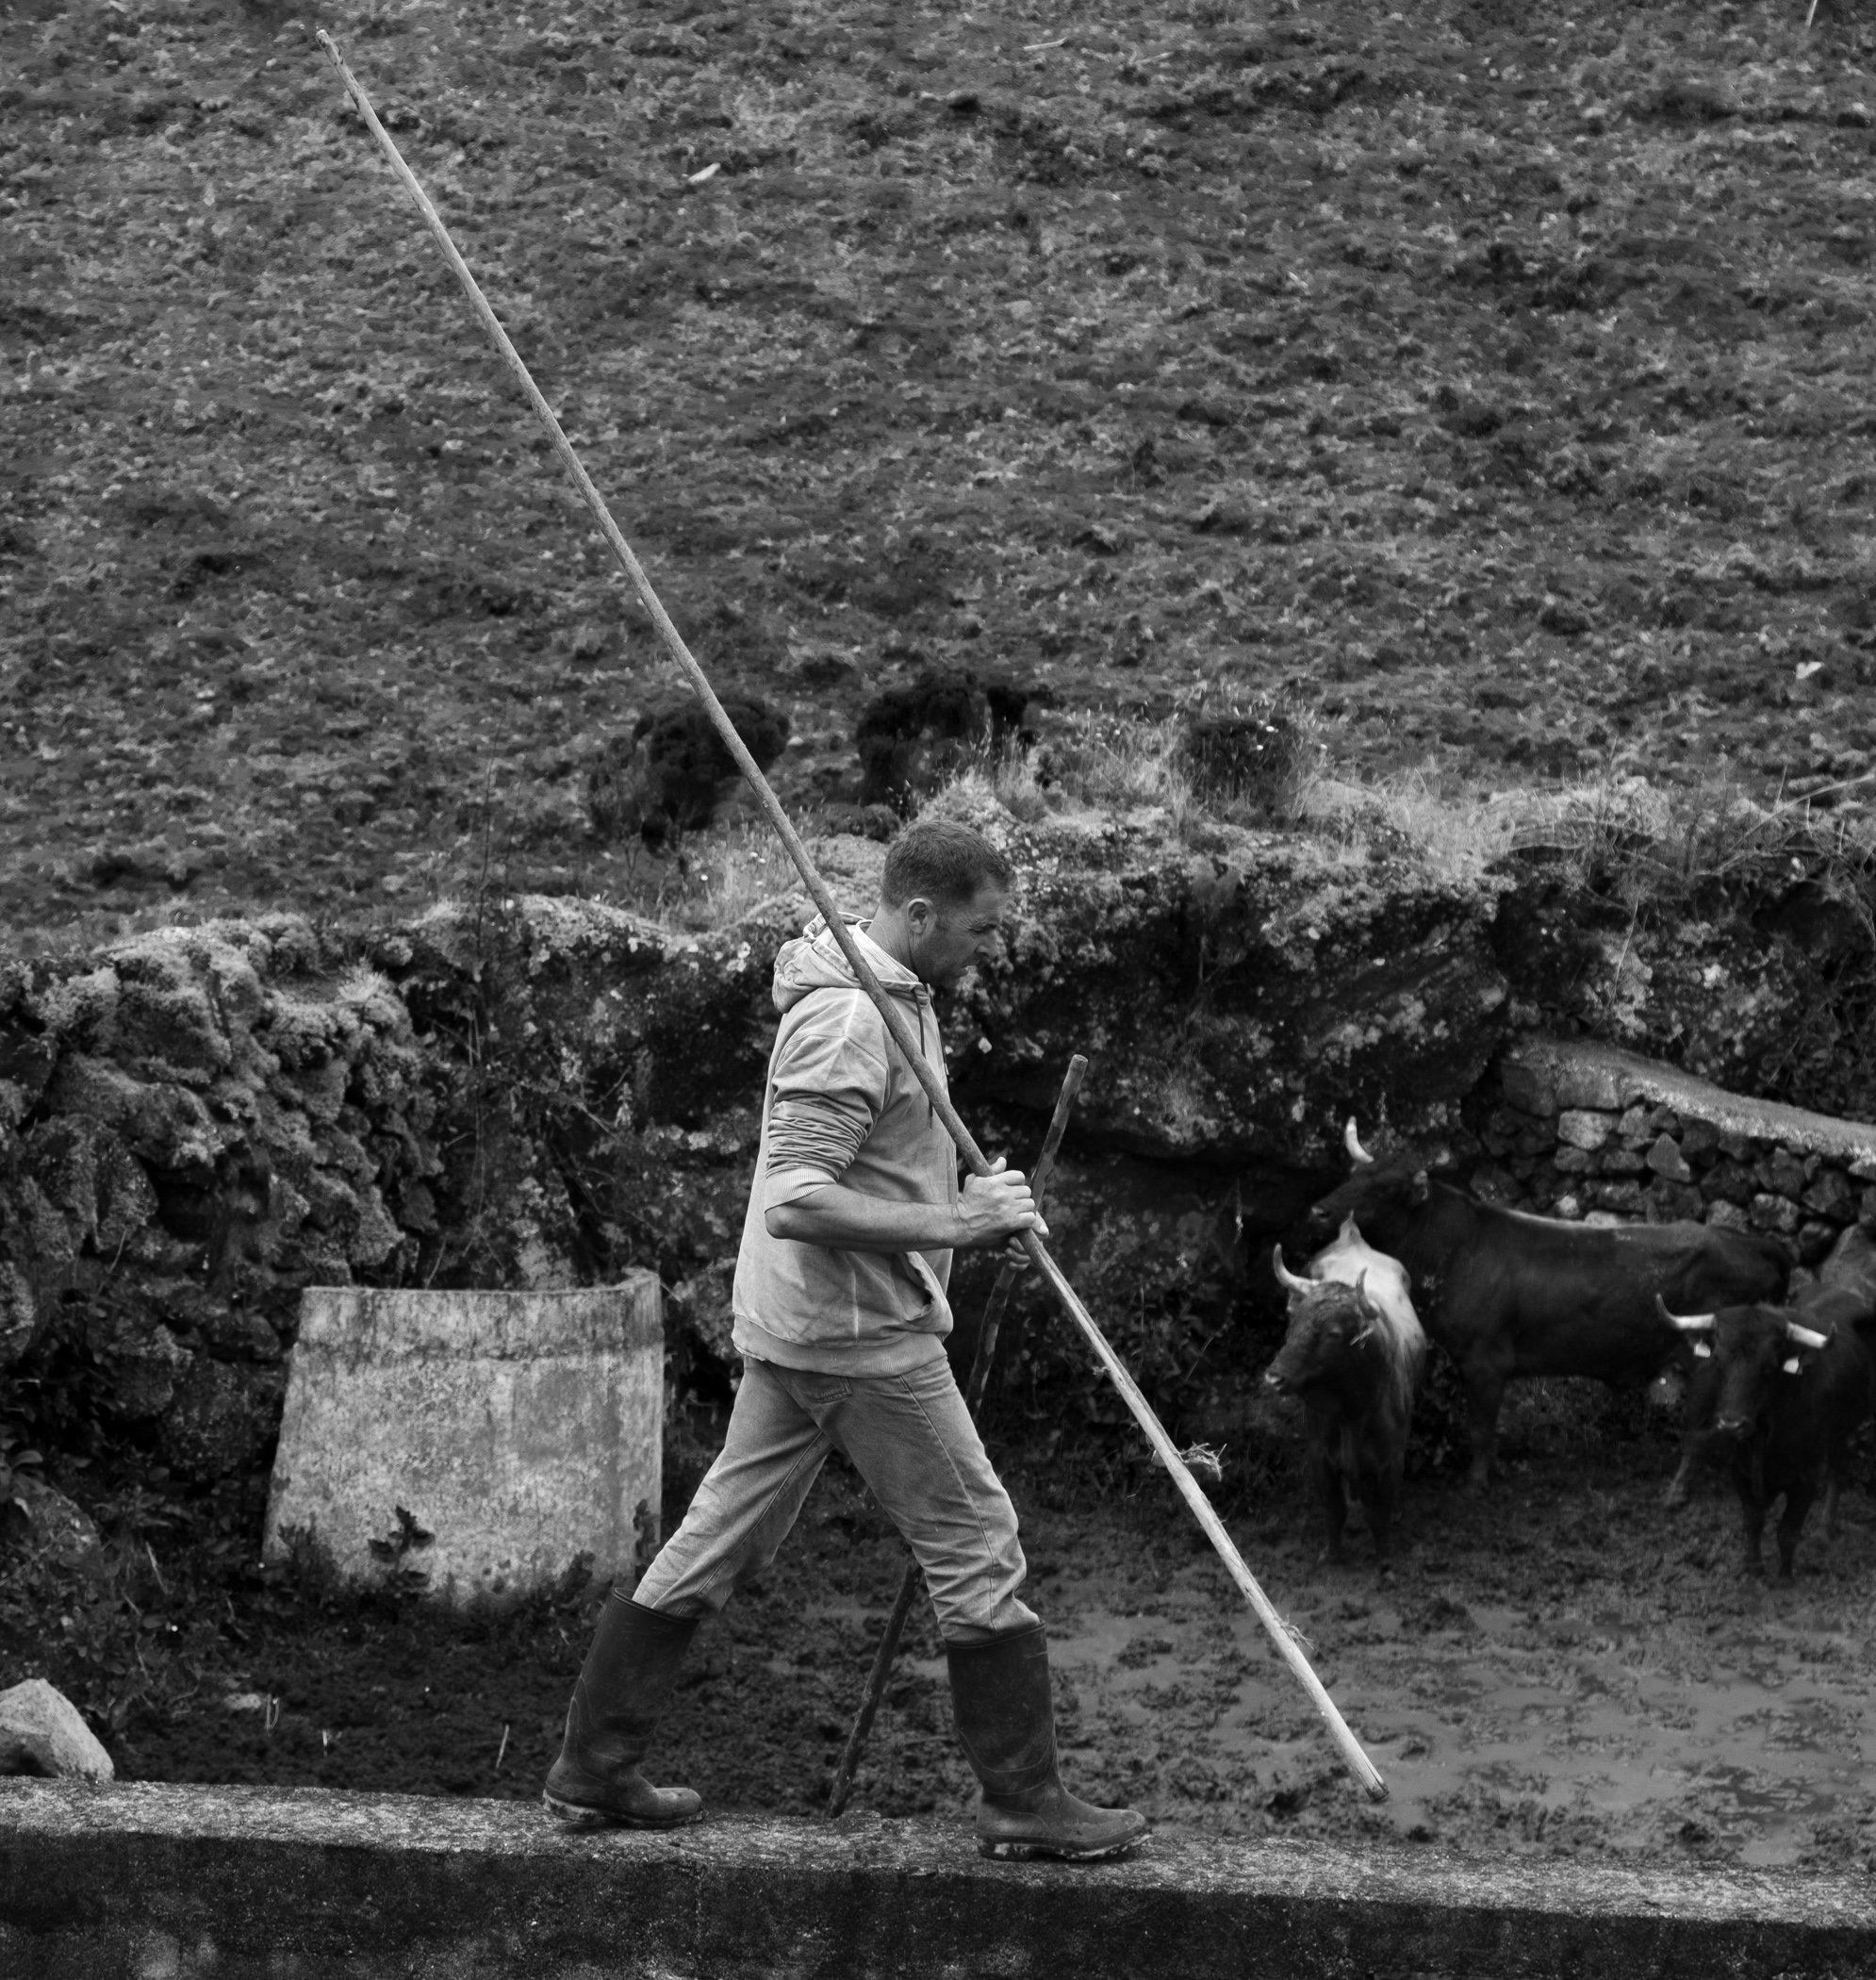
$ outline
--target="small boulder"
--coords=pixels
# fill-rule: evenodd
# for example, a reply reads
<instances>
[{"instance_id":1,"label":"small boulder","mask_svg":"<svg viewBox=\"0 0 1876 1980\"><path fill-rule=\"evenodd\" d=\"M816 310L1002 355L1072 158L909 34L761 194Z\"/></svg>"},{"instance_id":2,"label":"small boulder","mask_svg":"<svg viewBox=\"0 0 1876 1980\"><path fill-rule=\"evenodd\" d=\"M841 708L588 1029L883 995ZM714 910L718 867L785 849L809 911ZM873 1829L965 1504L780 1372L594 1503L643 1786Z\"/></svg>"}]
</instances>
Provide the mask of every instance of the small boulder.
<instances>
[{"instance_id":1,"label":"small boulder","mask_svg":"<svg viewBox=\"0 0 1876 1980\"><path fill-rule=\"evenodd\" d=\"M42 1679L33 1678L0 1692L0 1775L31 1775L53 1778L74 1777L101 1781L114 1778L114 1766L108 1754L92 1734L76 1709L57 1689Z\"/></svg>"},{"instance_id":2,"label":"small boulder","mask_svg":"<svg viewBox=\"0 0 1876 1980\"><path fill-rule=\"evenodd\" d=\"M63 1563L77 1565L93 1557L101 1546L100 1535L91 1517L62 1493L29 1475L15 1473L12 1481L12 1504L21 1517L19 1539L26 1548L45 1551Z\"/></svg>"}]
</instances>

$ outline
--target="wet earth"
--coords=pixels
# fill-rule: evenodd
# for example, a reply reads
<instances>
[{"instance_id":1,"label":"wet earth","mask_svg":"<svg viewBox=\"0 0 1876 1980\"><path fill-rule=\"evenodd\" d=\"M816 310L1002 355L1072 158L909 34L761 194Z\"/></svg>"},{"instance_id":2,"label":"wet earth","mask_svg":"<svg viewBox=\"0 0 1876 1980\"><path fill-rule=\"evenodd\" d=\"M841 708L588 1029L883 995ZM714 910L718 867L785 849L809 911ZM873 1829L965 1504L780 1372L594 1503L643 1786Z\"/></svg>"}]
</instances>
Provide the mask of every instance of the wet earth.
<instances>
[{"instance_id":1,"label":"wet earth","mask_svg":"<svg viewBox=\"0 0 1876 1980\"><path fill-rule=\"evenodd\" d=\"M1742 1575L1736 1508L1716 1476L1678 1515L1658 1505L1672 1454L1664 1440L1517 1444L1504 1482L1483 1500L1440 1477L1408 1481L1406 1544L1395 1566L1377 1573L1358 1535L1346 1567L1325 1567L1299 1483L1226 1525L1389 1784L1388 1801L1370 1805L1349 1781L1315 1713L1161 1476L1121 1478L1099 1499L1005 1455L1031 1562L1030 1597L1050 1627L1064 1776L1084 1795L1140 1805L1162 1835L1326 1834L1501 1853L1850 1868L1876 1861L1876 1509L1862 1490L1848 1495L1840 1538L1807 1528L1791 1588ZM406 1601L310 1601L278 1587L231 1603L222 1656L193 1703L174 1717L133 1712L114 1746L131 1775L532 1797L551 1759L596 1594L498 1619L450 1620ZM717 1810L819 1811L901 1569L897 1543L851 1476L830 1472L770 1574L697 1640L651 1760L654 1776L690 1781ZM971 1781L950 1736L942 1654L920 1606L855 1787L852 1807L893 1815L969 1807Z\"/></svg>"}]
</instances>

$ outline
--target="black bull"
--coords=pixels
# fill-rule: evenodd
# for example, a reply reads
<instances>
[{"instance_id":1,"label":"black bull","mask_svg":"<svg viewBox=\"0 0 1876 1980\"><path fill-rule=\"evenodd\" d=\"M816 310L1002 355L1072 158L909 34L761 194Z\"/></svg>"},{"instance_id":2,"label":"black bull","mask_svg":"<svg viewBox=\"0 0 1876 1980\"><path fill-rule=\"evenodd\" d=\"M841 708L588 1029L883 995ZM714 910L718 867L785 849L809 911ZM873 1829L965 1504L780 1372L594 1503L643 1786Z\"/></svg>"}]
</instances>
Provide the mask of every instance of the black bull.
<instances>
[{"instance_id":1,"label":"black bull","mask_svg":"<svg viewBox=\"0 0 1876 1980\"><path fill-rule=\"evenodd\" d=\"M1507 1381L1540 1376L1591 1377L1617 1386L1638 1386L1676 1361L1692 1366L1690 1351L1655 1303L1683 1313L1782 1298L1790 1267L1784 1250L1769 1239L1691 1222L1610 1227L1581 1225L1486 1205L1407 1163L1367 1162L1310 1213L1305 1232L1311 1248L1325 1242L1351 1213L1367 1242L1402 1262L1425 1330L1456 1361L1467 1398L1472 1485L1486 1483L1495 1456L1497 1420ZM1673 1490L1683 1491L1690 1458L1685 1458Z\"/></svg>"},{"instance_id":2,"label":"black bull","mask_svg":"<svg viewBox=\"0 0 1876 1980\"><path fill-rule=\"evenodd\" d=\"M1761 1573L1763 1530L1769 1505L1782 1496L1785 1505L1777 1531L1780 1579L1791 1579L1796 1543L1820 1484L1825 1488L1826 1535L1835 1536L1851 1437L1876 1409L1876 1241L1854 1226L1842 1233L1819 1269L1818 1281L1796 1295L1788 1307L1743 1303L1699 1315L1681 1314L1675 1323L1703 1354L1704 1395L1712 1413L1711 1447L1727 1458L1741 1508L1747 1569Z\"/></svg>"}]
</instances>

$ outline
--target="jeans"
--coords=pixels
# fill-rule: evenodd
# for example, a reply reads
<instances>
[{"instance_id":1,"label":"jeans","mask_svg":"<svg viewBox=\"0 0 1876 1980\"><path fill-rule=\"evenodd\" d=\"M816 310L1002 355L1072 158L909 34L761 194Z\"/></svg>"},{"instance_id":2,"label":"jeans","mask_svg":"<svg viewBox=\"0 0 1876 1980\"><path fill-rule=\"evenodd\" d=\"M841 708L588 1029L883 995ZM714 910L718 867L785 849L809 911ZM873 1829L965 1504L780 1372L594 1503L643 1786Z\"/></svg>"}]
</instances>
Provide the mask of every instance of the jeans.
<instances>
[{"instance_id":1,"label":"jeans","mask_svg":"<svg viewBox=\"0 0 1876 1980\"><path fill-rule=\"evenodd\" d=\"M946 1361L941 1358L901 1376L834 1376L747 1359L723 1450L697 1492L682 1524L647 1570L633 1598L645 1607L681 1617L720 1611L733 1592L774 1559L831 1448L852 1463L910 1547L925 1575L943 1639L955 1644L980 1642L1037 1620L1016 1593L1027 1574L1014 1509L992 1467Z\"/></svg>"}]
</instances>

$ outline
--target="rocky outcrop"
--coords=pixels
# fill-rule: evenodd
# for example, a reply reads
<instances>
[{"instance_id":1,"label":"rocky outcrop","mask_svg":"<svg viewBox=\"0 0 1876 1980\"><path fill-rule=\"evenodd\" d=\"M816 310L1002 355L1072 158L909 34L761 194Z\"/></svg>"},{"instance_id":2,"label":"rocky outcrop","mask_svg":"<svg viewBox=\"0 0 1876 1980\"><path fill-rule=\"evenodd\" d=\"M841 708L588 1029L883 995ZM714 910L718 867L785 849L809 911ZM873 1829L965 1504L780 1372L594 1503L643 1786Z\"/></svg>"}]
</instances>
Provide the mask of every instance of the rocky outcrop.
<instances>
[{"instance_id":1,"label":"rocky outcrop","mask_svg":"<svg viewBox=\"0 0 1876 1980\"><path fill-rule=\"evenodd\" d=\"M259 1460L278 1416L283 1346L290 1345L300 1288L393 1269L416 1253L409 1211L440 1163L427 1142L432 1072L399 995L351 946L324 941L302 919L284 917L155 932L80 963L33 962L0 974L0 1365L34 1369L46 1380L88 1383L88 1405L122 1425L150 1425L163 1456L183 1476L212 1477Z\"/></svg>"}]
</instances>

